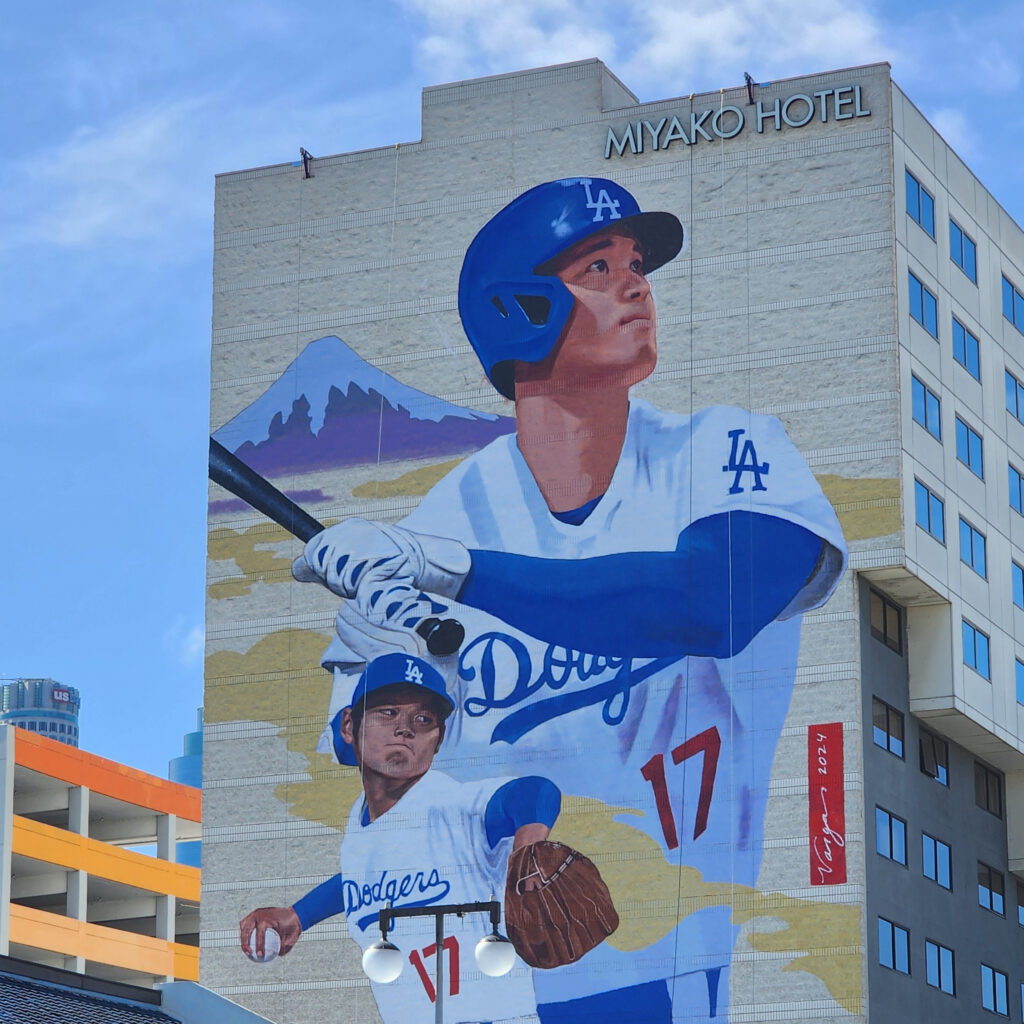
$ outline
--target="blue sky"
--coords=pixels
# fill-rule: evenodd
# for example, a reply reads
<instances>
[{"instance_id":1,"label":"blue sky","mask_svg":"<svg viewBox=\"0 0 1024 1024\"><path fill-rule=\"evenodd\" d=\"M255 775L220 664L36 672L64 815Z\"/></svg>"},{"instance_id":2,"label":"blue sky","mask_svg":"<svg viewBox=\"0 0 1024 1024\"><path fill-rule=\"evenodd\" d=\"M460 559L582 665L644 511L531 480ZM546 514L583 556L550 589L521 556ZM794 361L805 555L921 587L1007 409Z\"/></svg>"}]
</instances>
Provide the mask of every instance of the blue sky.
<instances>
[{"instance_id":1,"label":"blue sky","mask_svg":"<svg viewBox=\"0 0 1024 1024\"><path fill-rule=\"evenodd\" d=\"M0 310L0 530L5 541L0 580L0 677L52 676L83 691L82 740L87 749L163 775L201 701L213 184L216 172L294 160L300 145L320 156L419 138L420 89L426 85L599 55L644 101L741 84L745 69L761 81L882 60L891 61L894 77L1019 223L1024 221L1024 117L1019 99L1024 73L1024 23L1019 2L901 4L784 0L652 0L644 5L558 0L379 0L375 4L271 0L137 3L45 2L19 6L0 26Z\"/></svg>"}]
</instances>

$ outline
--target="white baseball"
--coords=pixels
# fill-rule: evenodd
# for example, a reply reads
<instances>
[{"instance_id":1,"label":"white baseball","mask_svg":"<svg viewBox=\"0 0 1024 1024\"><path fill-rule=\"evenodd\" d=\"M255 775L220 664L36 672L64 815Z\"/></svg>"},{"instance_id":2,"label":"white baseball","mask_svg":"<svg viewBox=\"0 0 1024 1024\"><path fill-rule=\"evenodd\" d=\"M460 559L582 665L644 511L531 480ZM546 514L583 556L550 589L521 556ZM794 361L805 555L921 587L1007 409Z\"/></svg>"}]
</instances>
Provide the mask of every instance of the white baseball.
<instances>
[{"instance_id":1,"label":"white baseball","mask_svg":"<svg viewBox=\"0 0 1024 1024\"><path fill-rule=\"evenodd\" d=\"M256 951L256 928L250 935L248 955L251 960L258 963L267 963L277 958L280 952L281 944L279 933L274 928L266 928L264 942L264 954L261 958Z\"/></svg>"}]
</instances>

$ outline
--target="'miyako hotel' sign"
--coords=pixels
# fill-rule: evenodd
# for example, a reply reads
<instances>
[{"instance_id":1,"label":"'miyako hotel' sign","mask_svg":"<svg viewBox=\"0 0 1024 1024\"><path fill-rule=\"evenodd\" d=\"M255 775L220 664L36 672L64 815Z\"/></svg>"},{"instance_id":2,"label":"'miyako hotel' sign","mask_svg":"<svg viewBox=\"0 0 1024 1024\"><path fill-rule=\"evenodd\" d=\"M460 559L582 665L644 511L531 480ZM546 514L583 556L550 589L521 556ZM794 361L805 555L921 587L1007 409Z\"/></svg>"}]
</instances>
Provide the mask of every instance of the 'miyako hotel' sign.
<instances>
[{"instance_id":1,"label":"'miyako hotel' sign","mask_svg":"<svg viewBox=\"0 0 1024 1024\"><path fill-rule=\"evenodd\" d=\"M606 159L614 155L637 154L649 151L667 150L673 143L696 144L699 140L730 139L741 134L748 122L755 124L757 133L764 133L768 128L779 132L783 125L799 129L817 120L823 123L870 116L870 111L863 106L860 84L806 93L797 93L770 101L759 100L745 111L733 104L682 115L664 116L657 120L641 120L629 123L619 132L609 126L604 154Z\"/></svg>"}]
</instances>

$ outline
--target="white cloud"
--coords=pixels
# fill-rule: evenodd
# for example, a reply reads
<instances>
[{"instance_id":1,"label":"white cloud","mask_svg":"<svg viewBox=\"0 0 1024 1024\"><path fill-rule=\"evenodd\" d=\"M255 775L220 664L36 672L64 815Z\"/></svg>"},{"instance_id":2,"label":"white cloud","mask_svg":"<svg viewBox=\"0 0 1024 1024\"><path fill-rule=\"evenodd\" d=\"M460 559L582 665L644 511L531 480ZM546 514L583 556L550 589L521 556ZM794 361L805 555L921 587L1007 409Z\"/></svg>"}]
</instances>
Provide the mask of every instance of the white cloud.
<instances>
[{"instance_id":1,"label":"white cloud","mask_svg":"<svg viewBox=\"0 0 1024 1024\"><path fill-rule=\"evenodd\" d=\"M618 52L613 20L607 25L598 5L581 5L568 0L399 0L408 11L422 20L425 30L420 37L418 48L421 63L429 81L437 82L594 57L612 61Z\"/></svg>"},{"instance_id":2,"label":"white cloud","mask_svg":"<svg viewBox=\"0 0 1024 1024\"><path fill-rule=\"evenodd\" d=\"M581 5L560 0L400 0L423 25L417 52L430 81L441 81L596 56L602 58L631 87L651 98L741 83L745 69L761 80L893 58L894 48L885 42L886 32L867 3L821 0L813 7L800 0L728 0L713 7L696 0L652 0L634 9L606 0Z\"/></svg>"},{"instance_id":3,"label":"white cloud","mask_svg":"<svg viewBox=\"0 0 1024 1024\"><path fill-rule=\"evenodd\" d=\"M961 110L954 108L941 108L927 114L928 118L939 133L953 150L965 161L973 160L979 153L978 138L976 132L969 119Z\"/></svg>"},{"instance_id":4,"label":"white cloud","mask_svg":"<svg viewBox=\"0 0 1024 1024\"><path fill-rule=\"evenodd\" d=\"M150 237L160 229L170 210L177 217L209 216L207 196L194 194L192 178L180 174L181 167L173 155L181 149L200 106L197 102L181 102L139 112L117 123L101 128L81 126L70 139L50 151L24 160L19 168L24 188L38 212L25 223L33 232L61 246L86 246L100 239L120 240Z\"/></svg>"},{"instance_id":5,"label":"white cloud","mask_svg":"<svg viewBox=\"0 0 1024 1024\"><path fill-rule=\"evenodd\" d=\"M200 625L187 626L185 620L179 616L170 623L165 630L163 639L165 649L175 656L182 665L187 668L193 668L201 663L204 651L205 637L204 628Z\"/></svg>"}]
</instances>

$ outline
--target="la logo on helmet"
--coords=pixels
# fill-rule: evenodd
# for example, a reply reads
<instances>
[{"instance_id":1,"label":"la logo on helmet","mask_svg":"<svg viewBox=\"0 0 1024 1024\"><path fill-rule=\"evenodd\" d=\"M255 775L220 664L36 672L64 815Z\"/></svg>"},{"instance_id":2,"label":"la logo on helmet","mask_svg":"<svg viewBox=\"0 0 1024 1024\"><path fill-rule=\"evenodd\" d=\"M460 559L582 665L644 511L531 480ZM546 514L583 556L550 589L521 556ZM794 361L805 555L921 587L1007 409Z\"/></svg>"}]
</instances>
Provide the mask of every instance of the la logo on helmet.
<instances>
[{"instance_id":1,"label":"la logo on helmet","mask_svg":"<svg viewBox=\"0 0 1024 1024\"><path fill-rule=\"evenodd\" d=\"M422 671L418 665L411 659L406 659L406 665L405 680L416 685L423 685L423 676Z\"/></svg>"},{"instance_id":2,"label":"la logo on helmet","mask_svg":"<svg viewBox=\"0 0 1024 1024\"><path fill-rule=\"evenodd\" d=\"M591 190L591 182L585 180L581 182L586 194L587 200L586 207L595 211L593 219L594 223L603 222L604 218L604 213L607 209L609 216L609 220L621 219L619 208L620 202L611 198L605 188L600 188L596 201L593 197Z\"/></svg>"}]
</instances>

